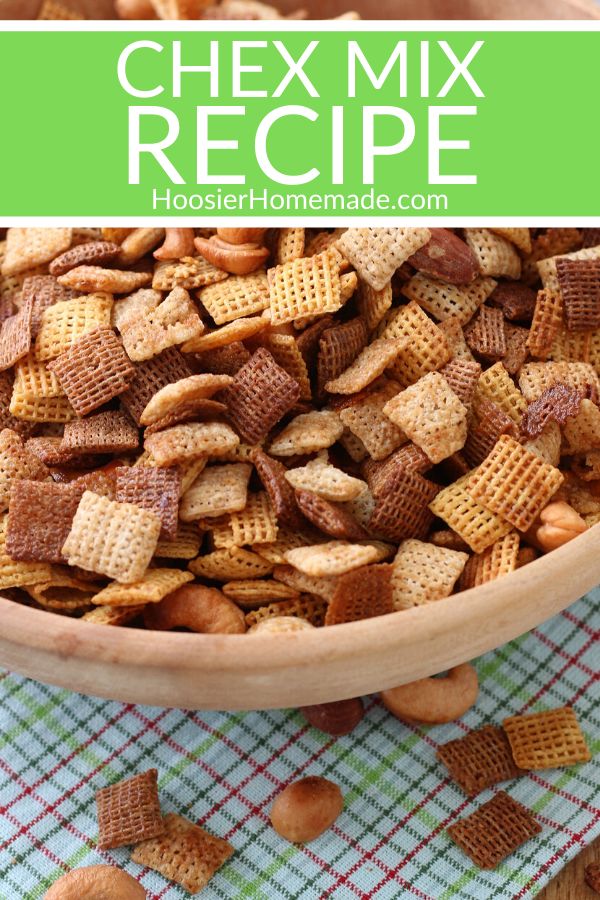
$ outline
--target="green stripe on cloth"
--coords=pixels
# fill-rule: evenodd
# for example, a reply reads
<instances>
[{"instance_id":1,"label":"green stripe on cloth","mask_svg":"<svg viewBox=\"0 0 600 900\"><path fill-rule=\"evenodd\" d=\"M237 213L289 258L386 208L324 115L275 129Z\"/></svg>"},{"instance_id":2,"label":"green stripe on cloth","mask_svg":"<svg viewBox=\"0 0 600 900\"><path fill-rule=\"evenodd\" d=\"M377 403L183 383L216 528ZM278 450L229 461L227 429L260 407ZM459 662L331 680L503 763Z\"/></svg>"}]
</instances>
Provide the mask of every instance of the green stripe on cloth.
<instances>
[{"instance_id":1,"label":"green stripe on cloth","mask_svg":"<svg viewBox=\"0 0 600 900\"><path fill-rule=\"evenodd\" d=\"M600 595L599 588L544 625L476 661L480 682L479 702L459 723L427 728L404 725L390 716L376 697L365 698L366 717L351 735L335 739L313 730L295 710L229 714L132 706L74 694L3 673L0 685L0 900L38 900L60 875L74 866L108 862L123 867L141 881L150 900L173 900L190 896L153 872L130 863L128 848L107 852L96 850L95 792L99 787L153 766L157 768L163 810L180 812L209 830L230 840L236 852L201 895L208 900L311 900L315 898L396 900L401 897L429 900L502 900L534 897L560 868L600 834L600 730L598 682ZM435 758L437 746L487 722L497 722L518 711L545 709L572 703L594 754L592 762L565 770L536 772L504 786L512 796L534 809L544 829L540 836L522 847L493 872L478 871L445 834L448 825L473 811L492 795L488 790L472 801L464 796ZM345 809L331 830L306 847L290 846L270 828L269 810L281 787L306 774L321 774L336 781L344 791Z\"/></svg>"}]
</instances>

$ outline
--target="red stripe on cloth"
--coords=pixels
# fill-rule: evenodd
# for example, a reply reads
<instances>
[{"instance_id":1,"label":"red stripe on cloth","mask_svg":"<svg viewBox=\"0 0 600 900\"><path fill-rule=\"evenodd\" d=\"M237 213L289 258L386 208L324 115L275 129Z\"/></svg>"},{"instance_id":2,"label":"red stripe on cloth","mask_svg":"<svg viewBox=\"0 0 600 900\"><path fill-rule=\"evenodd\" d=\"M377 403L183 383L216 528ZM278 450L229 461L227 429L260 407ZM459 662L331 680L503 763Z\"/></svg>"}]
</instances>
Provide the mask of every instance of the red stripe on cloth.
<instances>
[{"instance_id":1,"label":"red stripe on cloth","mask_svg":"<svg viewBox=\"0 0 600 900\"><path fill-rule=\"evenodd\" d=\"M269 825L270 821L263 808L268 803L272 800L278 791L289 784L305 769L316 760L330 747L334 740L329 741L319 749L298 768L292 774L287 780L279 782L276 788L259 804L253 804L241 791L241 783L237 788L232 785L213 768L200 758L191 754L181 745L157 726L156 722L150 722L139 709L134 708L131 713L142 721L148 723L148 727L158 733L163 741L182 756L200 767L218 783L230 791L230 796L239 799L241 803L248 808L248 813L222 837L227 841L254 816L258 817L263 823ZM334 869L306 846L302 846L298 849L324 870L329 872L333 877L338 878L342 877L341 873ZM216 812L212 808L205 816L198 820L198 824L202 825ZM350 885L354 892L363 900L365 895L357 887ZM245 779L246 785L250 779Z\"/></svg>"},{"instance_id":2,"label":"red stripe on cloth","mask_svg":"<svg viewBox=\"0 0 600 900\"><path fill-rule=\"evenodd\" d=\"M568 669L577 664L580 658L589 648L595 642L595 637L590 637L580 648L575 655L569 656L563 667L551 677L547 683L541 687L537 693L521 706L519 714L522 714L539 700L539 698L557 683ZM582 691L580 690L570 702L573 704ZM590 682L587 682L588 687Z\"/></svg>"},{"instance_id":3,"label":"red stripe on cloth","mask_svg":"<svg viewBox=\"0 0 600 900\"><path fill-rule=\"evenodd\" d=\"M561 612L560 615L589 635L598 638L599 634L598 630L594 629L581 619L574 614L569 608Z\"/></svg>"},{"instance_id":4,"label":"red stripe on cloth","mask_svg":"<svg viewBox=\"0 0 600 900\"><path fill-rule=\"evenodd\" d=\"M537 772L530 771L528 775L529 779L538 784L547 791L568 800L575 806L595 816L600 816L600 808L591 805L586 801L567 791L552 784L547 781Z\"/></svg>"},{"instance_id":5,"label":"red stripe on cloth","mask_svg":"<svg viewBox=\"0 0 600 900\"><path fill-rule=\"evenodd\" d=\"M126 742L117 748L93 770L91 771L78 782L59 797L51 804L47 805L45 809L26 825L22 825L20 831L5 842L0 848L0 850L5 849L23 834L27 834L29 830L45 818L48 814L52 813L66 800L93 778L115 758L143 735L144 731L130 737ZM159 720L164 717L170 710L164 708L155 719Z\"/></svg>"},{"instance_id":6,"label":"red stripe on cloth","mask_svg":"<svg viewBox=\"0 0 600 900\"><path fill-rule=\"evenodd\" d=\"M531 633L543 644L563 659L570 660L571 656L562 648L544 634L535 629ZM588 676L594 676L595 674L591 668L577 660L576 659L575 665Z\"/></svg>"},{"instance_id":7,"label":"red stripe on cloth","mask_svg":"<svg viewBox=\"0 0 600 900\"><path fill-rule=\"evenodd\" d=\"M31 785L26 785L22 793L15 797L7 804L0 808L0 814L4 813L26 796L31 794L35 790L42 784L55 776L60 770L77 756L81 752L93 743L109 728L118 722L126 713L131 711L132 705L130 704L120 710L112 719L108 721L66 757L58 762L53 768L43 775L35 782Z\"/></svg>"},{"instance_id":8,"label":"red stripe on cloth","mask_svg":"<svg viewBox=\"0 0 600 900\"><path fill-rule=\"evenodd\" d=\"M97 850L100 856L108 863L113 863L112 858L106 853L98 849L94 841L84 834L56 810L51 813L58 823L68 831L71 835L91 849ZM19 783L24 784L23 780L4 760L0 759L0 767L12 778ZM25 835L37 849L40 849L40 844L38 840L28 828ZM10 813L4 813L4 818L19 828L21 824L17 818ZM61 860L52 854L55 864L68 871L69 867ZM49 805L39 795L33 794L34 799L43 806L47 807ZM49 858L49 852L44 854ZM45 845L42 845L42 849L45 850Z\"/></svg>"},{"instance_id":9,"label":"red stripe on cloth","mask_svg":"<svg viewBox=\"0 0 600 900\"><path fill-rule=\"evenodd\" d=\"M512 900L520 900L528 894L531 888L554 863L560 860L569 849L576 843L582 843L582 839L593 826L600 820L600 815L593 819L579 832L575 835L547 861L540 868L530 879L524 887L517 893L513 895Z\"/></svg>"}]
</instances>

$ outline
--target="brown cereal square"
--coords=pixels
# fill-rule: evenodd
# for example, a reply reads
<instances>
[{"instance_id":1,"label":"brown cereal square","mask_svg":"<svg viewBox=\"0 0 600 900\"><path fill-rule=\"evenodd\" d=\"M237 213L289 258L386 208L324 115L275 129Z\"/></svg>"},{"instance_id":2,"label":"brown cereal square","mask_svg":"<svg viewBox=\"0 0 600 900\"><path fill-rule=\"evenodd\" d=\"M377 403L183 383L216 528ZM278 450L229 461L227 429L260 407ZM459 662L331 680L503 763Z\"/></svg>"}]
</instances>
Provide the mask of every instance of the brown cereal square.
<instances>
[{"instance_id":1,"label":"brown cereal square","mask_svg":"<svg viewBox=\"0 0 600 900\"><path fill-rule=\"evenodd\" d=\"M495 796L466 818L459 820L448 828L448 833L452 840L467 854L474 864L483 869L493 869L525 842L541 832L541 827L530 811L503 791L499 791Z\"/></svg>"},{"instance_id":2,"label":"brown cereal square","mask_svg":"<svg viewBox=\"0 0 600 900\"><path fill-rule=\"evenodd\" d=\"M279 421L288 412L295 406L300 396L300 386L285 370L278 366L270 352L264 348L259 348L250 359L237 373L231 386L225 391L223 396L232 422L243 439L252 444L260 442Z\"/></svg>"},{"instance_id":3,"label":"brown cereal square","mask_svg":"<svg viewBox=\"0 0 600 900\"><path fill-rule=\"evenodd\" d=\"M600 327L600 259L581 260L571 260L559 257L556 261L556 269L558 281L563 300L565 321L568 329L572 331L589 331Z\"/></svg>"},{"instance_id":4,"label":"brown cereal square","mask_svg":"<svg viewBox=\"0 0 600 900\"><path fill-rule=\"evenodd\" d=\"M524 770L515 765L508 740L502 728L486 724L482 729L469 732L466 736L442 744L437 751L437 757L447 768L452 778L468 796L473 797L485 789L505 781L511 780L525 774Z\"/></svg>"},{"instance_id":5,"label":"brown cereal square","mask_svg":"<svg viewBox=\"0 0 600 900\"><path fill-rule=\"evenodd\" d=\"M100 326L75 341L70 348L48 364L48 369L56 374L71 404L79 416L84 416L101 406L127 389L135 373L134 367L127 356L122 344L110 326Z\"/></svg>"},{"instance_id":6,"label":"brown cereal square","mask_svg":"<svg viewBox=\"0 0 600 900\"><path fill-rule=\"evenodd\" d=\"M291 528L296 529L302 528L305 522L299 510L294 489L286 477L288 471L282 463L258 448L253 453L251 457L259 477L268 494L278 522Z\"/></svg>"},{"instance_id":7,"label":"brown cereal square","mask_svg":"<svg viewBox=\"0 0 600 900\"><path fill-rule=\"evenodd\" d=\"M153 396L166 385L188 377L192 374L188 364L182 354L176 348L169 348L156 356L134 366L134 373L127 390L120 395L120 400L135 422L139 425L141 414Z\"/></svg>"},{"instance_id":8,"label":"brown cereal square","mask_svg":"<svg viewBox=\"0 0 600 900\"><path fill-rule=\"evenodd\" d=\"M161 523L160 540L173 540L177 537L178 523L179 496L181 479L178 470L174 468L141 467L117 467L116 472L116 502L129 503L152 512L158 517Z\"/></svg>"},{"instance_id":9,"label":"brown cereal square","mask_svg":"<svg viewBox=\"0 0 600 900\"><path fill-rule=\"evenodd\" d=\"M138 430L127 415L118 411L108 411L90 416L84 419L79 419L65 424L62 442L62 447L78 453L94 453L99 454L124 452L136 449L139 444Z\"/></svg>"},{"instance_id":10,"label":"brown cereal square","mask_svg":"<svg viewBox=\"0 0 600 900\"><path fill-rule=\"evenodd\" d=\"M160 809L157 782L158 773L156 769L152 769L101 789L96 792L96 801L99 832L97 844L100 849L111 849L156 837L164 833L165 828Z\"/></svg>"},{"instance_id":11,"label":"brown cereal square","mask_svg":"<svg viewBox=\"0 0 600 900\"><path fill-rule=\"evenodd\" d=\"M561 708L523 715L512 716L503 721L503 728L509 740L514 760L520 767L535 770L568 766L589 760L591 755L573 709L568 706Z\"/></svg>"},{"instance_id":12,"label":"brown cereal square","mask_svg":"<svg viewBox=\"0 0 600 900\"><path fill-rule=\"evenodd\" d=\"M381 535L386 539L398 542L407 538L424 539L433 518L428 505L435 497L439 489L437 485L427 480L415 472L398 468L387 482L387 492L376 498L375 506L369 522L369 528L374 534Z\"/></svg>"},{"instance_id":13,"label":"brown cereal square","mask_svg":"<svg viewBox=\"0 0 600 900\"><path fill-rule=\"evenodd\" d=\"M481 365L476 361L457 358L453 359L440 369L440 373L446 380L452 390L467 409L470 407L481 372Z\"/></svg>"},{"instance_id":14,"label":"brown cereal square","mask_svg":"<svg viewBox=\"0 0 600 900\"><path fill-rule=\"evenodd\" d=\"M203 371L215 374L223 374L234 376L250 358L251 354L241 341L232 341L231 344L221 347L217 347L195 354L195 359L198 365Z\"/></svg>"},{"instance_id":15,"label":"brown cereal square","mask_svg":"<svg viewBox=\"0 0 600 900\"><path fill-rule=\"evenodd\" d=\"M467 343L471 350L477 354L491 360L501 359L506 355L507 349L503 311L496 307L489 307L484 305L480 308L479 313L465 332Z\"/></svg>"},{"instance_id":16,"label":"brown cereal square","mask_svg":"<svg viewBox=\"0 0 600 900\"><path fill-rule=\"evenodd\" d=\"M317 529L330 536L342 540L357 541L369 539L369 534L356 520L348 510L341 505L333 503L311 492L303 490L296 490L296 499L301 512Z\"/></svg>"},{"instance_id":17,"label":"brown cereal square","mask_svg":"<svg viewBox=\"0 0 600 900\"><path fill-rule=\"evenodd\" d=\"M68 535L83 491L78 489L74 484L61 484L48 481L35 481L23 479L14 484L11 491L6 539L6 550L14 560L65 563L62 548Z\"/></svg>"},{"instance_id":18,"label":"brown cereal square","mask_svg":"<svg viewBox=\"0 0 600 900\"><path fill-rule=\"evenodd\" d=\"M98 240L76 244L56 258L49 264L49 271L52 276L56 276L64 274L71 269L81 265L102 265L112 262L119 254L119 245L112 242Z\"/></svg>"},{"instance_id":19,"label":"brown cereal square","mask_svg":"<svg viewBox=\"0 0 600 900\"><path fill-rule=\"evenodd\" d=\"M493 449L502 434L508 434L517 439L519 438L519 430L511 417L498 404L484 398L477 404L477 411L469 429L466 443L463 449L465 459L469 465L475 467L481 464Z\"/></svg>"},{"instance_id":20,"label":"brown cereal square","mask_svg":"<svg viewBox=\"0 0 600 900\"><path fill-rule=\"evenodd\" d=\"M320 397L325 392L325 384L336 378L350 366L365 347L367 339L367 332L365 324L362 318L358 317L347 322L325 329L318 339L317 372L317 387Z\"/></svg>"},{"instance_id":21,"label":"brown cereal square","mask_svg":"<svg viewBox=\"0 0 600 900\"><path fill-rule=\"evenodd\" d=\"M582 393L575 388L567 384L558 382L542 393L540 397L529 404L524 414L521 425L521 432L529 438L535 438L542 433L550 421L554 421L561 425L565 425L567 419L577 416L583 399Z\"/></svg>"},{"instance_id":22,"label":"brown cereal square","mask_svg":"<svg viewBox=\"0 0 600 900\"><path fill-rule=\"evenodd\" d=\"M41 323L41 319L45 310L57 303L75 298L78 294L74 291L59 285L57 279L50 275L27 276L23 281L22 292L24 306L31 298L32 304L31 331L32 337L36 337Z\"/></svg>"},{"instance_id":23,"label":"brown cereal square","mask_svg":"<svg viewBox=\"0 0 600 900\"><path fill-rule=\"evenodd\" d=\"M392 567L388 564L378 564L359 567L338 577L336 587L326 612L324 624L328 626L369 618L393 612L391 580Z\"/></svg>"}]
</instances>

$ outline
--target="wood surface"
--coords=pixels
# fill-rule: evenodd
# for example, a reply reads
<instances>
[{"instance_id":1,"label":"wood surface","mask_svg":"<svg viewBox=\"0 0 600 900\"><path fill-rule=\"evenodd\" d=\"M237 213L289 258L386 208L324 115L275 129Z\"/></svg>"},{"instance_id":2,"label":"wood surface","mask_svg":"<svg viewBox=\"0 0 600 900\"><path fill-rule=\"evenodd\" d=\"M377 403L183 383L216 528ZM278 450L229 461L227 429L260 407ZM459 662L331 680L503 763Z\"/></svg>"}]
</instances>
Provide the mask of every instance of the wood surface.
<instances>
[{"instance_id":1,"label":"wood surface","mask_svg":"<svg viewBox=\"0 0 600 900\"><path fill-rule=\"evenodd\" d=\"M36 679L93 695L144 704L202 709L249 709L295 707L363 695L444 671L501 645L547 620L600 582L600 523L559 549L498 580L430 604L358 622L286 634L206 635L101 626L24 606L0 597L0 665Z\"/></svg>"}]
</instances>

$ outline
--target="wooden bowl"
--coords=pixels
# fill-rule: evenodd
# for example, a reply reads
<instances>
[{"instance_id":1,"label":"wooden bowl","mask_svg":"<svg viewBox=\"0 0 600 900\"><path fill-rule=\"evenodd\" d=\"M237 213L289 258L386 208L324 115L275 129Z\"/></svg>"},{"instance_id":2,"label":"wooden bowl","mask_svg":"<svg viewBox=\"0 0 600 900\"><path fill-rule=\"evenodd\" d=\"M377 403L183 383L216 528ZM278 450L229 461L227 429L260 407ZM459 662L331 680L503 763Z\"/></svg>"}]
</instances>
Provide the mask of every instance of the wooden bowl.
<instances>
[{"instance_id":1,"label":"wooden bowl","mask_svg":"<svg viewBox=\"0 0 600 900\"><path fill-rule=\"evenodd\" d=\"M362 695L435 674L497 647L545 621L600 582L599 524L568 544L501 579L424 606L350 624L286 634L206 635L100 626L29 608L0 597L0 664L32 678L88 694L137 703L198 709L246 709L296 707Z\"/></svg>"}]
</instances>

